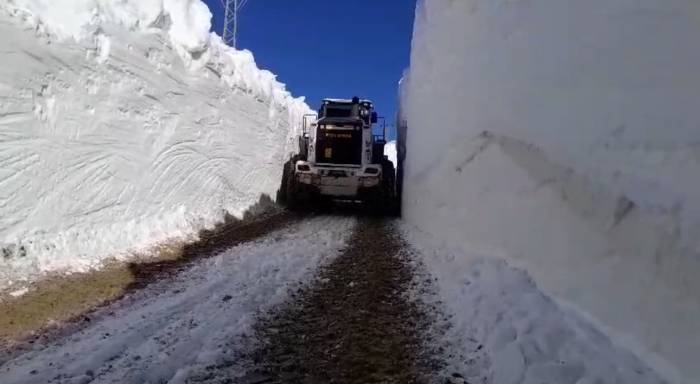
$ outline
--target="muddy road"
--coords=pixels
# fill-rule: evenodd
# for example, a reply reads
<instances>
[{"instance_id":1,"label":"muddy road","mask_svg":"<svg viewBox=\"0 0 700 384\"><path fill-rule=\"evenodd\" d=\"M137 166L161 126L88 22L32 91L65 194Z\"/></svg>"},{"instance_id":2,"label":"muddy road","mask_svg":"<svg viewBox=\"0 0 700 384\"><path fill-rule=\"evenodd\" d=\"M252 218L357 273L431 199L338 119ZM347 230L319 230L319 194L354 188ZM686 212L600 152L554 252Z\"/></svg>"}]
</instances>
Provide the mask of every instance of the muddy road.
<instances>
[{"instance_id":1,"label":"muddy road","mask_svg":"<svg viewBox=\"0 0 700 384\"><path fill-rule=\"evenodd\" d=\"M125 297L90 313L90 321L65 325L55 337L37 338L9 353L0 367L1 383L321 383L435 383L441 365L430 337L435 315L419 302L415 293L426 285L411 260L411 254L390 220L344 215L336 216L318 215L304 218L285 219L266 229L258 224L241 240L225 232L207 237L187 261L176 265L154 265L140 273L138 285Z\"/></svg>"},{"instance_id":2,"label":"muddy road","mask_svg":"<svg viewBox=\"0 0 700 384\"><path fill-rule=\"evenodd\" d=\"M255 333L258 344L250 357L255 368L242 382L289 383L426 383L431 381L439 364L430 353L426 342L430 316L424 312L418 302L410 300L409 293L417 285L404 243L389 222L376 219L363 219L342 254L327 266L322 267L312 284L296 292L288 302L272 311L255 326Z\"/></svg>"}]
</instances>

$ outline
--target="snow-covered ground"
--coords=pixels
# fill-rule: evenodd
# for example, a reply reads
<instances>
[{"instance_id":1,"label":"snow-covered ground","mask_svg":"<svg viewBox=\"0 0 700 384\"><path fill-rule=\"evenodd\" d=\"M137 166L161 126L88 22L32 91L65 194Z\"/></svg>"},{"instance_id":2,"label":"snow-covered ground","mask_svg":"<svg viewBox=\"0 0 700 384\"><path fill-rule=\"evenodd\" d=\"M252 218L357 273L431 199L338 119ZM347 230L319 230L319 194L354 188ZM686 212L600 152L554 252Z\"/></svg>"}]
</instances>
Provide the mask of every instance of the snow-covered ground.
<instances>
[{"instance_id":1,"label":"snow-covered ground","mask_svg":"<svg viewBox=\"0 0 700 384\"><path fill-rule=\"evenodd\" d=\"M692 384L700 379L700 245L700 112L696 105L700 97L700 53L696 42L700 32L700 6L693 0L608 1L604 0L462 1L420 0L412 45L411 67L402 84L402 118L408 125L402 217L449 247L500 259L529 273L538 287L564 307L571 308L604 331L615 344L627 347L672 382Z\"/></svg>"},{"instance_id":2,"label":"snow-covered ground","mask_svg":"<svg viewBox=\"0 0 700 384\"><path fill-rule=\"evenodd\" d=\"M197 264L171 281L163 281L149 286L131 299L127 298L116 308L108 308L115 313L96 315L87 328L53 345L40 347L0 366L0 380L3 384L20 383L180 383L210 366L229 361L242 344L241 339L252 334L251 329L257 313L282 302L293 284L308 280L320 264L329 262L348 241L356 222L353 218L317 217L272 233L258 241L238 246Z\"/></svg>"},{"instance_id":3,"label":"snow-covered ground","mask_svg":"<svg viewBox=\"0 0 700 384\"><path fill-rule=\"evenodd\" d=\"M310 111L302 99L294 99L269 71L258 70L250 52L230 49L209 32L211 14L200 0L137 1L63 0L11 0L0 3L0 175L0 292L13 286L17 289L45 273L81 271L98 266L107 257L125 258L171 239L190 236L222 219L225 212L240 215L264 195L275 196L282 165L293 145L292 134L300 128L301 116Z\"/></svg>"},{"instance_id":4,"label":"snow-covered ground","mask_svg":"<svg viewBox=\"0 0 700 384\"><path fill-rule=\"evenodd\" d=\"M478 251L444 247L436 238L409 225L403 225L403 233L417 253L417 258L434 278L439 299L448 315L451 326L444 336L449 347L445 351L447 367L446 373L458 372L467 378L467 382L503 384L539 384L543 383L562 384L623 383L647 384L664 382L652 369L629 352L614 345L609 338L576 313L561 307L541 292L527 272L511 267L504 261L482 254Z\"/></svg>"}]
</instances>

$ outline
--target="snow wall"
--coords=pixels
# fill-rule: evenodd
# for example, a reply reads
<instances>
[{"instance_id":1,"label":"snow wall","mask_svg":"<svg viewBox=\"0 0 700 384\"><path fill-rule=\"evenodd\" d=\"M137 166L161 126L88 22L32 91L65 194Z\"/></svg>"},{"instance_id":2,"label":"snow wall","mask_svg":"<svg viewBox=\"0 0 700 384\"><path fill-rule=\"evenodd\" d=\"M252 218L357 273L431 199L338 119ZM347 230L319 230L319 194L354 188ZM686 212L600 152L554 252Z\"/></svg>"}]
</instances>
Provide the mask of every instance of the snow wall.
<instances>
[{"instance_id":1,"label":"snow wall","mask_svg":"<svg viewBox=\"0 0 700 384\"><path fill-rule=\"evenodd\" d=\"M53 0L10 0L0 4L0 167L0 292L33 280L45 273L81 271L98 266L107 258L125 258L176 238L189 237L223 219L226 212L239 217L265 195L275 198L283 164L294 145L293 136L300 127L302 114L311 112L302 99L293 99L272 73L258 69L250 52L230 49L215 35L209 33L211 13L200 0Z\"/></svg>"},{"instance_id":2,"label":"snow wall","mask_svg":"<svg viewBox=\"0 0 700 384\"><path fill-rule=\"evenodd\" d=\"M697 383L700 378L700 240L700 56L700 3L692 0L553 1L419 0L412 46L411 66L401 85L401 110L408 129L401 137L408 151L404 171L403 218L449 246L507 259L512 265L525 269L545 292L593 321L617 343L635 352L673 383Z\"/></svg>"}]
</instances>

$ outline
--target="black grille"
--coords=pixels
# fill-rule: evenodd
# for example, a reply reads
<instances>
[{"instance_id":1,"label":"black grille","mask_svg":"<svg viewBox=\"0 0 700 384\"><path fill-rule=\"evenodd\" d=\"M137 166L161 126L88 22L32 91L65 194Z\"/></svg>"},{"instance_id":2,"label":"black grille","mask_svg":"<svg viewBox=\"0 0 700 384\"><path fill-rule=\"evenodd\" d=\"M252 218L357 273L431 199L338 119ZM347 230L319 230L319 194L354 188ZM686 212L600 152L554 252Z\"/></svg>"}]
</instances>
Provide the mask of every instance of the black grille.
<instances>
[{"instance_id":1,"label":"black grille","mask_svg":"<svg viewBox=\"0 0 700 384\"><path fill-rule=\"evenodd\" d=\"M316 144L316 159L317 163L337 164L347 164L360 165L362 153L362 128L355 128L351 130L325 129L319 129Z\"/></svg>"}]
</instances>

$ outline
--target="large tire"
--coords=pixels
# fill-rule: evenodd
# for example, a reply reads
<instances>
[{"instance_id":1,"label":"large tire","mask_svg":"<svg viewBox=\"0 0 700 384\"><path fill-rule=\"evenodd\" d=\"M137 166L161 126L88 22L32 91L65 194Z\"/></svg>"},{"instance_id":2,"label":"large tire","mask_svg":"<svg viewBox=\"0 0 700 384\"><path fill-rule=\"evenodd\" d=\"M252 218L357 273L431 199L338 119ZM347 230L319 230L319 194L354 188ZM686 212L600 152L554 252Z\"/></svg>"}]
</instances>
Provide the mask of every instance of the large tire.
<instances>
[{"instance_id":1,"label":"large tire","mask_svg":"<svg viewBox=\"0 0 700 384\"><path fill-rule=\"evenodd\" d=\"M371 215L392 216L397 214L395 186L395 171L392 162L385 158L381 160L382 170L382 177L380 185L365 191L363 199L365 207Z\"/></svg>"},{"instance_id":2,"label":"large tire","mask_svg":"<svg viewBox=\"0 0 700 384\"><path fill-rule=\"evenodd\" d=\"M396 173L394 165L385 155L382 161L382 174L381 197L384 214L393 216L397 216L400 214L398 206L398 202L396 192Z\"/></svg>"},{"instance_id":3,"label":"large tire","mask_svg":"<svg viewBox=\"0 0 700 384\"><path fill-rule=\"evenodd\" d=\"M302 205L303 201L300 193L298 184L294 175L293 165L292 170L290 174L286 192L287 198L287 208L291 210L295 210L299 209ZM294 165L296 162L294 160Z\"/></svg>"},{"instance_id":4,"label":"large tire","mask_svg":"<svg viewBox=\"0 0 700 384\"><path fill-rule=\"evenodd\" d=\"M299 197L298 188L294 173L296 162L300 159L300 155L293 155L284 165L282 180L280 187L277 194L277 202L285 206L290 209L293 209L299 205Z\"/></svg>"},{"instance_id":5,"label":"large tire","mask_svg":"<svg viewBox=\"0 0 700 384\"><path fill-rule=\"evenodd\" d=\"M286 206L287 202L288 194L288 186L290 178L290 174L291 160L284 163L282 177L280 187L277 192L276 201L278 204Z\"/></svg>"}]
</instances>

